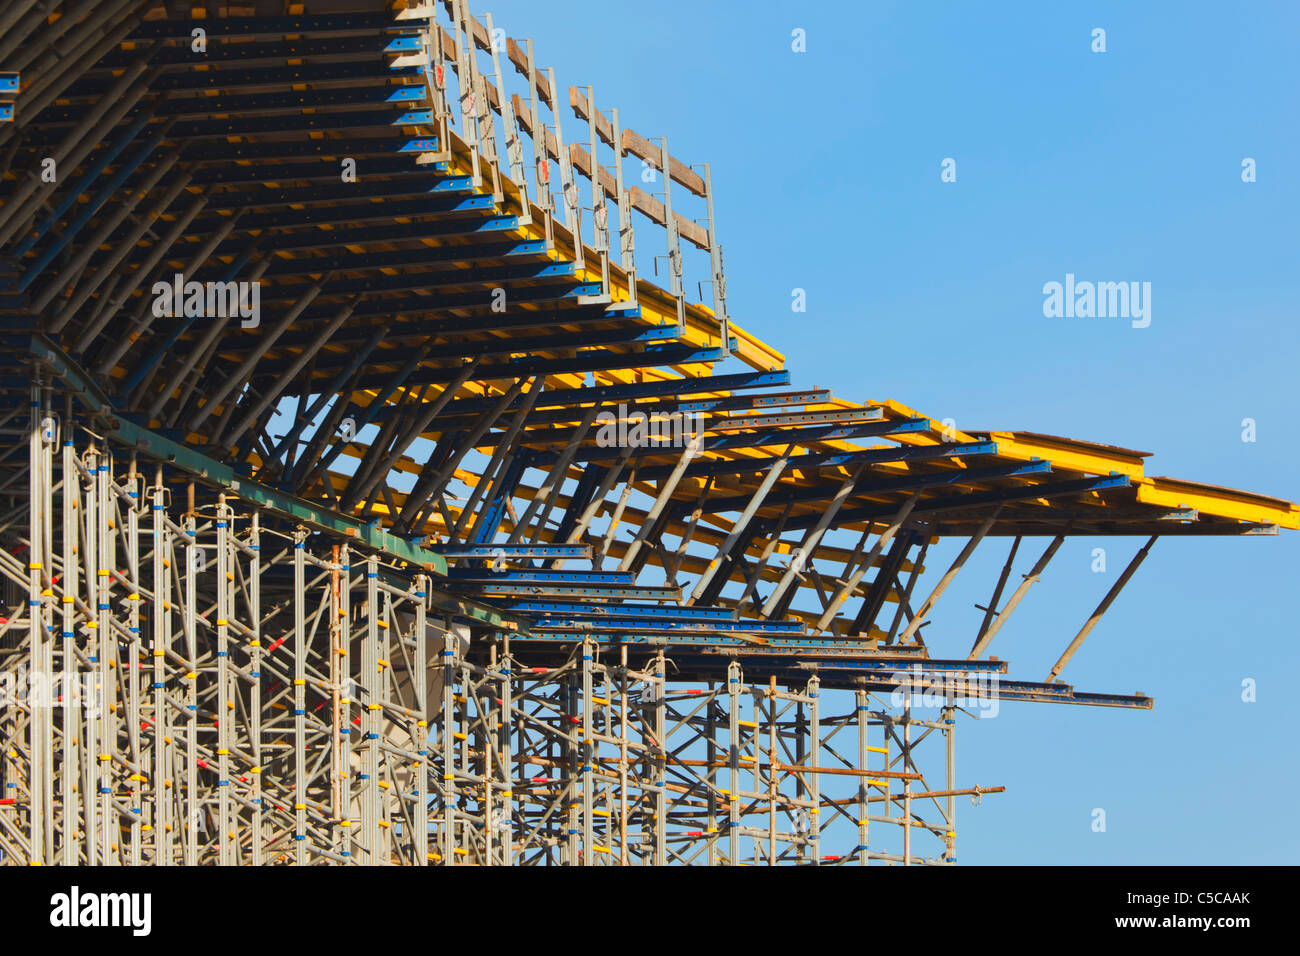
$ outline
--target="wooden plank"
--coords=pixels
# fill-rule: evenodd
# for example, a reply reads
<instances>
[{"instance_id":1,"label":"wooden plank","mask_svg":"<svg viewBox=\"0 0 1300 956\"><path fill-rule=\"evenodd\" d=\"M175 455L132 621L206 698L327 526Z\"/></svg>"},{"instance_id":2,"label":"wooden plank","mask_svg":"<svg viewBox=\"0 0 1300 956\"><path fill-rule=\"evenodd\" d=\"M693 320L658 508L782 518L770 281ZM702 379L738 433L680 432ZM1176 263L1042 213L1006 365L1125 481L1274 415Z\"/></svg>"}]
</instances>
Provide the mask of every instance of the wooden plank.
<instances>
[{"instance_id":1,"label":"wooden plank","mask_svg":"<svg viewBox=\"0 0 1300 956\"><path fill-rule=\"evenodd\" d=\"M622 132L623 147L622 155L634 155L662 172L660 150L654 144L631 129L625 128ZM698 196L705 196L704 180L688 166L670 155L669 162L671 179ZM506 38L506 56L521 75L528 78L527 53L511 38ZM536 70L536 82L539 99L553 111L557 108L554 94L546 77L541 70ZM577 117L584 122L589 122L587 99L577 86L569 89L570 105ZM612 148L615 148L612 123L598 112L596 123L598 137ZM475 44L485 51L490 51L490 37L486 29L477 19L470 18ZM501 114L500 94L484 76L484 83L491 108ZM515 94L512 98L517 118L525 114L520 95ZM455 47L449 35L443 32L444 49L454 56ZM557 151L548 141L548 148L552 156L557 155ZM532 136L531 116L527 132Z\"/></svg>"},{"instance_id":2,"label":"wooden plank","mask_svg":"<svg viewBox=\"0 0 1300 956\"><path fill-rule=\"evenodd\" d=\"M589 122L587 99L575 85L569 88L570 106L581 121ZM615 147L612 123L602 114L598 112L596 122L598 137L613 149Z\"/></svg>"},{"instance_id":3,"label":"wooden plank","mask_svg":"<svg viewBox=\"0 0 1300 956\"><path fill-rule=\"evenodd\" d=\"M517 123L523 132L536 139L536 127L529 105L523 102L522 97L518 94L513 94L512 101ZM558 158L559 154L558 145L554 135L549 129L543 128L546 152L550 158Z\"/></svg>"},{"instance_id":4,"label":"wooden plank","mask_svg":"<svg viewBox=\"0 0 1300 956\"><path fill-rule=\"evenodd\" d=\"M632 206L652 220L662 225L666 224L665 205L638 187L632 186L629 190ZM690 219L683 217L680 213L674 212L674 217L681 237L688 240L701 249L709 250L708 231Z\"/></svg>"},{"instance_id":5,"label":"wooden plank","mask_svg":"<svg viewBox=\"0 0 1300 956\"><path fill-rule=\"evenodd\" d=\"M569 145L571 165L581 173L591 180L591 164L588 152L575 143ZM605 196L617 202L617 180L602 166L599 171L600 185Z\"/></svg>"},{"instance_id":6,"label":"wooden plank","mask_svg":"<svg viewBox=\"0 0 1300 956\"><path fill-rule=\"evenodd\" d=\"M662 172L660 148L625 126L622 131L622 153L636 156ZM670 155L669 162L671 179L698 196L705 196L704 180L689 167ZM585 95L576 87L570 86L570 105L580 120L588 121L588 105ZM598 136L610 146L614 147L612 125L604 116L598 114L597 123Z\"/></svg>"},{"instance_id":7,"label":"wooden plank","mask_svg":"<svg viewBox=\"0 0 1300 956\"><path fill-rule=\"evenodd\" d=\"M638 187L633 186L628 189L632 207L659 225L666 225L665 205ZM680 235L703 250L709 250L707 230L674 210L674 216ZM569 144L570 160L575 169L590 179L591 163L587 152L578 144ZM605 168L600 168L601 188L607 197L616 199L616 181Z\"/></svg>"},{"instance_id":8,"label":"wooden plank","mask_svg":"<svg viewBox=\"0 0 1300 956\"><path fill-rule=\"evenodd\" d=\"M656 168L660 168L660 151L658 147L631 129L625 127L622 132L624 152L634 155L648 162ZM705 196L705 189L703 179L686 166L670 155L669 162L671 178L698 196Z\"/></svg>"},{"instance_id":9,"label":"wooden plank","mask_svg":"<svg viewBox=\"0 0 1300 956\"><path fill-rule=\"evenodd\" d=\"M507 56L518 72L527 79L528 75L527 57L525 51L511 38L507 38ZM539 98L553 110L555 109L554 97L548 80L541 70L536 70L536 82Z\"/></svg>"}]
</instances>

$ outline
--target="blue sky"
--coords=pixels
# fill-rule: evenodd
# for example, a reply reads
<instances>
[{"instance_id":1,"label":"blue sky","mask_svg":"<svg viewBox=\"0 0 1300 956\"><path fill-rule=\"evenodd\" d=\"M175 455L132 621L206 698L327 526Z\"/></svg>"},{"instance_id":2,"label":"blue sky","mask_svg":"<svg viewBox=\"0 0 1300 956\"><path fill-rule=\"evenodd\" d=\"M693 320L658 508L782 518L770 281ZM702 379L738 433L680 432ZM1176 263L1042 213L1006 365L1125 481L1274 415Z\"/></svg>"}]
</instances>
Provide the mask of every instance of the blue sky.
<instances>
[{"instance_id":1,"label":"blue sky","mask_svg":"<svg viewBox=\"0 0 1300 956\"><path fill-rule=\"evenodd\" d=\"M539 65L555 67L559 86L593 84L599 108L618 105L623 123L646 136L667 135L674 156L711 165L733 317L784 352L797 384L825 386L853 400L893 398L962 427L1039 431L1153 451L1146 471L1294 498L1300 495L1300 437L1295 418L1297 333L1300 73L1294 51L1300 8L1291 3L910 3L712 4L664 0L651 6L568 0L560 6L503 1L486 8L511 37L533 37ZM1006 703L996 719L962 724L957 753L962 784L1006 785L1008 793L959 807L958 854L962 863L1297 863L1300 837L1282 822L1300 779L1288 692L1300 664L1293 613L1299 534L1271 538L1164 540L1064 674L1079 689L1154 695L1152 713ZM1141 541L1070 540L991 649L1012 662L1012 676L1039 681ZM1042 285L1070 274L1096 281L1151 282L1151 327L1135 330L1127 320L1044 318ZM963 576L937 612L930 643L968 646L1008 541L989 541ZM1091 572L1091 548L1108 547L1108 574ZM807 313L791 313L791 289L806 289ZM1241 702L1242 679L1257 681L1257 702ZM1241 182L1243 158L1256 160L1257 182ZM941 162L955 159L957 182L941 183ZM807 52L791 52L791 30L805 30ZM1095 27L1106 29L1106 53L1091 52ZM1257 442L1240 440L1245 417L1256 420ZM1107 810L1106 833L1091 830L1096 807ZM931 565L945 566L949 550L932 549Z\"/></svg>"}]
</instances>

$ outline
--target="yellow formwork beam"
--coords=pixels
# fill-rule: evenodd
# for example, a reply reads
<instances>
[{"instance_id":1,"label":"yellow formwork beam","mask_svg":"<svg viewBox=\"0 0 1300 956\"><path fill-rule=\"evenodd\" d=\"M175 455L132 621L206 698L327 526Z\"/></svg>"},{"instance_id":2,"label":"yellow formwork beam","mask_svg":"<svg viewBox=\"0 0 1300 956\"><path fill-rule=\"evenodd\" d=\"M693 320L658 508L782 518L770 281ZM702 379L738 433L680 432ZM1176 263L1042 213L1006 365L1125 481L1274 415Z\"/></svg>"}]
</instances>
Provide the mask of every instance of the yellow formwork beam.
<instances>
[{"instance_id":1,"label":"yellow formwork beam","mask_svg":"<svg viewBox=\"0 0 1300 956\"><path fill-rule=\"evenodd\" d=\"M1251 493L1163 477L1145 478L1137 484L1137 499L1140 503L1173 509L1190 508L1204 514L1254 523L1275 524L1283 528L1300 529L1300 507L1295 503Z\"/></svg>"},{"instance_id":2,"label":"yellow formwork beam","mask_svg":"<svg viewBox=\"0 0 1300 956\"><path fill-rule=\"evenodd\" d=\"M1095 475L1123 474L1136 481L1144 476L1143 460L1148 454L1120 448L1026 433L994 431L989 433L990 439L998 443L998 456L1027 461L1036 458L1050 460L1055 470L1069 470Z\"/></svg>"}]
</instances>

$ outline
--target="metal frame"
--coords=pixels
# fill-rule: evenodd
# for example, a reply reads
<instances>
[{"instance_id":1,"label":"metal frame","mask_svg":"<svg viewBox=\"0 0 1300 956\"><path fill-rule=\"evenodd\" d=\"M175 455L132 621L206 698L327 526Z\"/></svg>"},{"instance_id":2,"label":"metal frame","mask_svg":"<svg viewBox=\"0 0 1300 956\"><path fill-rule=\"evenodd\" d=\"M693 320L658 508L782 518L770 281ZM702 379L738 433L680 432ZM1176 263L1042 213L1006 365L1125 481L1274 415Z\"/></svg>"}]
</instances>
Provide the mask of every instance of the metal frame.
<instances>
[{"instance_id":1,"label":"metal frame","mask_svg":"<svg viewBox=\"0 0 1300 956\"><path fill-rule=\"evenodd\" d=\"M955 717L995 679L998 700L1146 709L1148 697L1077 691L1059 677L1160 536L1273 533L1300 525L1294 503L1144 474L1144 453L1024 433L957 431L894 401L856 403L795 384L779 353L740 329L729 313L710 165L689 166L597 104L591 84L562 92L527 40L504 43L459 0L393 12L370 0L287 16L270 0L253 0L245 16L206 17L207 59L193 62L189 19L143 19L144 0L108 0L0 15L0 64L22 70L21 100L1 130L0 273L0 452L0 678L22 692L0 705L0 860L68 864L953 864L956 798L1000 791L955 780ZM1068 536L1149 538L1041 682L1012 680L988 647ZM969 653L940 598L987 536L1014 539ZM187 283L257 282L262 310L255 327L210 314L155 315L150 289L179 275ZM691 441L606 440L606 427L656 426L699 415ZM1051 539L1004 604L1021 541ZM629 183L627 161L655 170L662 198ZM636 270L658 248L669 260L664 288ZM964 542L937 582L925 563L951 540ZM565 105L585 128L585 146L562 137ZM711 306L690 300L687 274L711 285ZM945 742L928 783L924 739Z\"/></svg>"}]
</instances>

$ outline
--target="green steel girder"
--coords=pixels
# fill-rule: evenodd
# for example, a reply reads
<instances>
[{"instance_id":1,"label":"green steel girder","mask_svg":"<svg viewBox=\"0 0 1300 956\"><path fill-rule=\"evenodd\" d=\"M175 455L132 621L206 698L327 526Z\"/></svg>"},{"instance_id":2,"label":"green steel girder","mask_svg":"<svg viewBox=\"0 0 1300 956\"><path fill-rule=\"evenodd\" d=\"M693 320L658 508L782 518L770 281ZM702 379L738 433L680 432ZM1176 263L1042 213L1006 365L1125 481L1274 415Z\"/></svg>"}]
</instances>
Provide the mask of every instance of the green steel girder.
<instances>
[{"instance_id":1,"label":"green steel girder","mask_svg":"<svg viewBox=\"0 0 1300 956\"><path fill-rule=\"evenodd\" d=\"M45 365L77 395L84 406L97 416L106 433L150 457L167 463L199 480L221 488L285 518L351 539L359 545L440 576L446 576L447 562L442 556L389 533L384 529L315 505L303 499L238 475L233 468L120 416L110 401L70 357L43 335L35 334L30 339L30 352L37 361Z\"/></svg>"}]
</instances>

